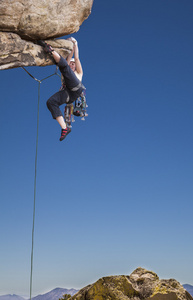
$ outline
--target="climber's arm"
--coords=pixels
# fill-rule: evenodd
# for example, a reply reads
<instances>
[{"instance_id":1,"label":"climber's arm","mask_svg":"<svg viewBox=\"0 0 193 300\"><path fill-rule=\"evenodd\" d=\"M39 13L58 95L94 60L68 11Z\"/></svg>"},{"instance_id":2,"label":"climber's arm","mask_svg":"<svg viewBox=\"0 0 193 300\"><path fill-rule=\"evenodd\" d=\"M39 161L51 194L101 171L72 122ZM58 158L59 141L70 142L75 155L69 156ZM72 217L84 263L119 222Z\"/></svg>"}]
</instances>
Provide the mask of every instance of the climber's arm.
<instances>
[{"instance_id":1,"label":"climber's arm","mask_svg":"<svg viewBox=\"0 0 193 300\"><path fill-rule=\"evenodd\" d=\"M79 57L79 53L78 44L76 40L72 42L74 42L74 56L75 60L76 72L79 74L83 75L83 71L81 63Z\"/></svg>"},{"instance_id":2,"label":"climber's arm","mask_svg":"<svg viewBox=\"0 0 193 300\"><path fill-rule=\"evenodd\" d=\"M72 57L73 57L74 51L74 47L73 49L69 55L68 55L66 59L68 64L69 64Z\"/></svg>"}]
</instances>

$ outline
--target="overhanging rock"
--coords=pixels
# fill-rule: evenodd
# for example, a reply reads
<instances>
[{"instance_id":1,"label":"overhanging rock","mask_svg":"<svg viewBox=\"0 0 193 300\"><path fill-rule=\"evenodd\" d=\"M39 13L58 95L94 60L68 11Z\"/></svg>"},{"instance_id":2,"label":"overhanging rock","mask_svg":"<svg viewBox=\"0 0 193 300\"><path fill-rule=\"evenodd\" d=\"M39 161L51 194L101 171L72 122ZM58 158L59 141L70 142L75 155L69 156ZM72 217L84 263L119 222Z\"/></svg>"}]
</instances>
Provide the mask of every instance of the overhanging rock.
<instances>
[{"instance_id":1,"label":"overhanging rock","mask_svg":"<svg viewBox=\"0 0 193 300\"><path fill-rule=\"evenodd\" d=\"M93 0L23 0L1 0L0 9L0 31L12 32L17 34L26 39L34 40L41 39L47 39L59 37L67 35L78 31L80 26L86 18L90 15L93 2Z\"/></svg>"},{"instance_id":2,"label":"overhanging rock","mask_svg":"<svg viewBox=\"0 0 193 300\"><path fill-rule=\"evenodd\" d=\"M54 64L54 62L51 58L50 55L45 53L42 47L36 44L31 41L27 41L22 39L17 34L11 33L0 32L0 70L8 69L13 68L25 66L45 66ZM62 39L58 39L56 40L46 40L58 53L65 57L72 51L73 47L73 43L70 41Z\"/></svg>"},{"instance_id":3,"label":"overhanging rock","mask_svg":"<svg viewBox=\"0 0 193 300\"><path fill-rule=\"evenodd\" d=\"M72 42L63 40L52 40L52 39L71 34L78 31L83 21L90 15L93 2L93 0L13 0L1 0L0 9L0 70L24 66L43 66L53 64L53 62L48 55L43 52L41 47L37 45L36 41L40 39L45 40L49 40L49 42L59 53L65 57L69 54L73 46Z\"/></svg>"}]
</instances>

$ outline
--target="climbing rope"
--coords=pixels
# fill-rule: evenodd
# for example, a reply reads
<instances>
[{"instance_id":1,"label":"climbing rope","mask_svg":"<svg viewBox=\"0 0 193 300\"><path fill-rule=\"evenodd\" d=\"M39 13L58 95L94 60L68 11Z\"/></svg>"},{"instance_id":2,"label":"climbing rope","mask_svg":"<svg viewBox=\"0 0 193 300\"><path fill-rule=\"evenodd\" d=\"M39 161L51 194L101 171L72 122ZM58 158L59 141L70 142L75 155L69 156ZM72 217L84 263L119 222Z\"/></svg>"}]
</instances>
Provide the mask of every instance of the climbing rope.
<instances>
[{"instance_id":1,"label":"climbing rope","mask_svg":"<svg viewBox=\"0 0 193 300\"><path fill-rule=\"evenodd\" d=\"M40 80L36 78L23 67L21 68L32 78L36 81L38 82L38 98L37 117L37 125L36 142L35 161L35 165L34 184L34 195L33 210L33 214L32 233L32 237L31 256L31 262L30 281L30 300L32 299L32 287L33 269L33 261L34 243L34 238L35 220L35 216L36 198L36 190L37 172L37 165L38 149L38 145L39 127L39 113L40 95L40 85L42 82L43 81L55 75L58 75L60 78L60 76L57 71L58 71L58 67L56 67L55 73L52 74Z\"/></svg>"}]
</instances>

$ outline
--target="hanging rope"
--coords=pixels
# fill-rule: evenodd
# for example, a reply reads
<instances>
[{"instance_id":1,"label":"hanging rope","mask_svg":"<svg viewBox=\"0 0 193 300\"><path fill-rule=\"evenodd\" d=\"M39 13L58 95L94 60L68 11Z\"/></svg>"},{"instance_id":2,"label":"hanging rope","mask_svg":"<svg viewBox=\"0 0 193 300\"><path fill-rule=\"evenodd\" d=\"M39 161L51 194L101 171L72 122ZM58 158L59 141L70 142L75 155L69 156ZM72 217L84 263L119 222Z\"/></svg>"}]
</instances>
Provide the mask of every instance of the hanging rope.
<instances>
[{"instance_id":1,"label":"hanging rope","mask_svg":"<svg viewBox=\"0 0 193 300\"><path fill-rule=\"evenodd\" d=\"M58 75L60 78L60 75L56 72L58 71L58 67L56 67L55 73L48 76L40 80L37 79L23 67L21 68L32 78L36 81L38 82L38 98L37 117L37 124L36 143L35 162L35 166L34 185L34 195L33 212L33 216L32 233L32 237L31 256L31 263L30 282L30 300L32 299L32 287L33 269L33 261L34 243L34 238L35 220L35 216L36 198L36 190L37 172L37 163L38 149L38 145L39 127L39 113L40 95L40 85L42 82L43 81L55 75Z\"/></svg>"},{"instance_id":2,"label":"hanging rope","mask_svg":"<svg viewBox=\"0 0 193 300\"><path fill-rule=\"evenodd\" d=\"M31 300L32 294L32 283L33 265L33 257L34 241L34 237L35 219L35 214L36 196L36 188L37 170L37 160L38 148L38 144L39 126L39 112L40 94L40 87L41 81L38 81L38 101L37 118L37 127L36 144L35 161L35 168L34 185L34 198L33 213L33 217L32 234L32 239L31 256L31 265L30 282L30 300Z\"/></svg>"}]
</instances>

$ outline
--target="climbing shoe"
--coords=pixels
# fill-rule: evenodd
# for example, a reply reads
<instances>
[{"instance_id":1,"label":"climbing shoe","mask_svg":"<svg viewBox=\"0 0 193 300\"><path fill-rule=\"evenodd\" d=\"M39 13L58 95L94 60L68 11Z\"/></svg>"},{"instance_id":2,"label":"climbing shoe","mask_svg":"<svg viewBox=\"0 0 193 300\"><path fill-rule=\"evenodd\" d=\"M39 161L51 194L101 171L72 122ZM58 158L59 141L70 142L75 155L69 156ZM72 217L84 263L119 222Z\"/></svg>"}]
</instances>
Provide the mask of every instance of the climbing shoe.
<instances>
[{"instance_id":1,"label":"climbing shoe","mask_svg":"<svg viewBox=\"0 0 193 300\"><path fill-rule=\"evenodd\" d=\"M42 40L38 40L37 43L44 48L44 51L50 54L52 54L52 53L54 50L51 46L44 41Z\"/></svg>"},{"instance_id":2,"label":"climbing shoe","mask_svg":"<svg viewBox=\"0 0 193 300\"><path fill-rule=\"evenodd\" d=\"M64 140L69 133L71 132L71 129L67 127L66 128L61 130L61 134L60 141Z\"/></svg>"}]
</instances>

